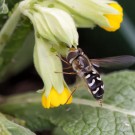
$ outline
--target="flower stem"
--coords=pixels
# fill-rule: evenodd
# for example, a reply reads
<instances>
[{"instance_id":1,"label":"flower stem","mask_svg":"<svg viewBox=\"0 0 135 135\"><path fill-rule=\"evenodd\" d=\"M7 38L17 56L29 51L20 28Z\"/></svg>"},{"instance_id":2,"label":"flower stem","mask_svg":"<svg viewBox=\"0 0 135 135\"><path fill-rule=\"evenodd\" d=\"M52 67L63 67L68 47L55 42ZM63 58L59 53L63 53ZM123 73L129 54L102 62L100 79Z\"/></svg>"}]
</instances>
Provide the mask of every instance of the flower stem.
<instances>
[{"instance_id":1,"label":"flower stem","mask_svg":"<svg viewBox=\"0 0 135 135\"><path fill-rule=\"evenodd\" d=\"M19 9L19 6L15 7L15 8L12 14L2 28L0 32L0 53L1 53L3 49L6 45L7 41L9 40L12 35L14 31L21 16L21 13Z\"/></svg>"},{"instance_id":2,"label":"flower stem","mask_svg":"<svg viewBox=\"0 0 135 135\"><path fill-rule=\"evenodd\" d=\"M3 103L4 103L5 99L4 97L0 95L0 104Z\"/></svg>"}]
</instances>

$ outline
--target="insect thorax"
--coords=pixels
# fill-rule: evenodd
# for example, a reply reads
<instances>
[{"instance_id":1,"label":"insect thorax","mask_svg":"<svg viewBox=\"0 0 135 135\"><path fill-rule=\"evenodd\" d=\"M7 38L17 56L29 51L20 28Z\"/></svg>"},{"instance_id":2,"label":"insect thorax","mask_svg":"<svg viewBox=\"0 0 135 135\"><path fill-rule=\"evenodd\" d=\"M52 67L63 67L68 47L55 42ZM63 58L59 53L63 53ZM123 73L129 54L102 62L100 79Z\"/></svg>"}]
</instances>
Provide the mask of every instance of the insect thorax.
<instances>
[{"instance_id":1,"label":"insect thorax","mask_svg":"<svg viewBox=\"0 0 135 135\"><path fill-rule=\"evenodd\" d=\"M91 70L91 65L86 57L82 55L78 56L72 63L72 66L74 71L78 73L77 74L81 77L85 75L84 74Z\"/></svg>"}]
</instances>

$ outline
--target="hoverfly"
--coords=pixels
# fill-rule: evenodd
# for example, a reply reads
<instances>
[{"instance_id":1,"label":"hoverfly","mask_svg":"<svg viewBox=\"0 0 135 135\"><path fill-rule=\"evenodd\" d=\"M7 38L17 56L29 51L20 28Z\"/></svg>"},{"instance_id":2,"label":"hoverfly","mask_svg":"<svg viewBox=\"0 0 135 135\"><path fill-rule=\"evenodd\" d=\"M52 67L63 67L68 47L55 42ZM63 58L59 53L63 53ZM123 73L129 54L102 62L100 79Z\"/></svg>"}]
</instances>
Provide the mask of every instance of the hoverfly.
<instances>
[{"instance_id":1,"label":"hoverfly","mask_svg":"<svg viewBox=\"0 0 135 135\"><path fill-rule=\"evenodd\" d=\"M112 57L97 59L89 59L84 53L81 48L71 48L68 53L67 58L66 56L67 61L71 66L76 74L80 77L84 79L87 85L89 90L92 94L95 99L98 100L101 105L102 105L102 101L104 92L104 85L99 73L98 72L95 67L103 67L108 68L110 67L114 69L118 68L127 67L133 65L135 62L135 58L134 56L126 55Z\"/></svg>"}]
</instances>

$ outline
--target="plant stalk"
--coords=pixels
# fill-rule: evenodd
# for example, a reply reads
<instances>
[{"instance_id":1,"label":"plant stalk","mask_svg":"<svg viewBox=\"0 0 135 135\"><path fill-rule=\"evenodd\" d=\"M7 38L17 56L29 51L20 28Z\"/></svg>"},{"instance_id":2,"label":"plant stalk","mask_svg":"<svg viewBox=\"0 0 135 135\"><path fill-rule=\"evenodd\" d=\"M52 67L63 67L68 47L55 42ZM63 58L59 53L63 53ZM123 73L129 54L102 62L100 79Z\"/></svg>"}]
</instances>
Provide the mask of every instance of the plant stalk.
<instances>
[{"instance_id":1,"label":"plant stalk","mask_svg":"<svg viewBox=\"0 0 135 135\"><path fill-rule=\"evenodd\" d=\"M7 21L2 28L0 32L0 54L4 48L5 47L7 42L11 37L16 27L21 16L21 13L18 5L17 5L14 10L13 12Z\"/></svg>"}]
</instances>

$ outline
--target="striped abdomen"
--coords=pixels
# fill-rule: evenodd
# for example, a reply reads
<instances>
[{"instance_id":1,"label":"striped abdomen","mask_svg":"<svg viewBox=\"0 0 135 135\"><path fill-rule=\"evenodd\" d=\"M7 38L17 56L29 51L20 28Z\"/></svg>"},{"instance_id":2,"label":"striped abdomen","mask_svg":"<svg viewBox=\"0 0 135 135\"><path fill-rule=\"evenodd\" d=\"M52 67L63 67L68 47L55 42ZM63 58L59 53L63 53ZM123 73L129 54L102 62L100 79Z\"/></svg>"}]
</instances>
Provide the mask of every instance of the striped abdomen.
<instances>
[{"instance_id":1,"label":"striped abdomen","mask_svg":"<svg viewBox=\"0 0 135 135\"><path fill-rule=\"evenodd\" d=\"M90 72L84 74L85 78L85 79L90 90L95 99L97 99L98 100L103 98L104 90L104 88L103 81L102 81L100 76L96 71L93 70L89 71Z\"/></svg>"}]
</instances>

